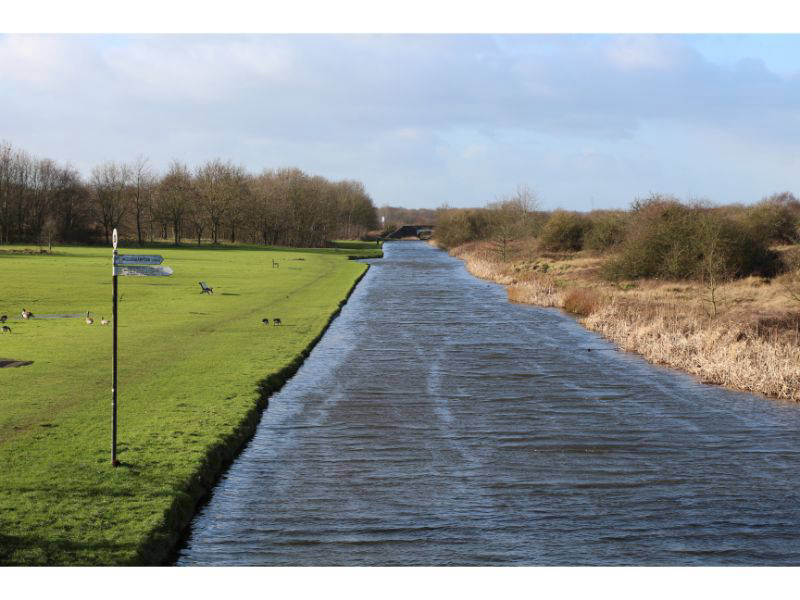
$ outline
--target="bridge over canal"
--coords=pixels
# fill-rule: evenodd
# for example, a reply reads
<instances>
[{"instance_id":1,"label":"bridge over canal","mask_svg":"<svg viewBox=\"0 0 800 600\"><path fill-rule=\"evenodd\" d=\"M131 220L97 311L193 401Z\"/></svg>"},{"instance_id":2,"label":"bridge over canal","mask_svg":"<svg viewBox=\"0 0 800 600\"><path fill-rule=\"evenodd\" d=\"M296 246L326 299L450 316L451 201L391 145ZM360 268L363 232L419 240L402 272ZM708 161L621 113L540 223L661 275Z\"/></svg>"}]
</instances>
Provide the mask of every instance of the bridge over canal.
<instances>
[{"instance_id":1,"label":"bridge over canal","mask_svg":"<svg viewBox=\"0 0 800 600\"><path fill-rule=\"evenodd\" d=\"M403 239L414 238L424 240L431 239L434 227L433 225L403 225L382 239Z\"/></svg>"}]
</instances>

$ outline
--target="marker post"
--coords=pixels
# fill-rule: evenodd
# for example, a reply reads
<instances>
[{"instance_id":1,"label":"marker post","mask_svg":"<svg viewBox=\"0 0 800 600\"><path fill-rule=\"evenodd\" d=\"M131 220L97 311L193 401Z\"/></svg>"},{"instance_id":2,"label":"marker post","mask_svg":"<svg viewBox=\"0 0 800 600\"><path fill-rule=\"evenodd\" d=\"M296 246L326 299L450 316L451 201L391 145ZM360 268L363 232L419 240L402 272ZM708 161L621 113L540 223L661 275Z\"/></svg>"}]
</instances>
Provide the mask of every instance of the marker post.
<instances>
[{"instance_id":1,"label":"marker post","mask_svg":"<svg viewBox=\"0 0 800 600\"><path fill-rule=\"evenodd\" d=\"M113 324L112 361L112 428L111 463L113 467L117 467L121 464L117 457L116 449L117 435L118 358L118 340L117 333L118 311L118 276L170 276L173 272L171 268L166 266L159 266L164 259L159 255L120 255L117 250L118 242L117 228L114 228L112 238L113 242L112 263L112 320Z\"/></svg>"},{"instance_id":2,"label":"marker post","mask_svg":"<svg viewBox=\"0 0 800 600\"><path fill-rule=\"evenodd\" d=\"M117 363L118 341L117 335L118 311L118 281L116 265L118 253L117 249L118 241L118 236L116 228L113 231L112 278L112 325L113 329L112 338L112 356L112 434L111 463L114 468L120 464L116 456L117 426Z\"/></svg>"}]
</instances>

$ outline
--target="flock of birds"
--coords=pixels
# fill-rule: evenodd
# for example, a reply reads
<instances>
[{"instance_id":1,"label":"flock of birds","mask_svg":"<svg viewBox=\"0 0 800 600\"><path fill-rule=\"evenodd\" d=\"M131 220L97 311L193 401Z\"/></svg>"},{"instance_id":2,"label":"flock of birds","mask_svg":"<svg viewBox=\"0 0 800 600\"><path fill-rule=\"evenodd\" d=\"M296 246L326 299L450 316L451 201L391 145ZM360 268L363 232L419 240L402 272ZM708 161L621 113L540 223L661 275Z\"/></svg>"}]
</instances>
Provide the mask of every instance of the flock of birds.
<instances>
[{"instance_id":1,"label":"flock of birds","mask_svg":"<svg viewBox=\"0 0 800 600\"><path fill-rule=\"evenodd\" d=\"M10 326L6 325L8 318L8 314L0 315L0 323L3 323L2 328L2 333L12 333ZM21 310L21 316L23 320L28 320L36 317L31 311L24 308ZM91 325L94 323L94 319L89 315L91 315L90 311L87 311L85 321L86 325ZM100 325L108 325L111 321L101 316Z\"/></svg>"},{"instance_id":2,"label":"flock of birds","mask_svg":"<svg viewBox=\"0 0 800 600\"><path fill-rule=\"evenodd\" d=\"M8 318L8 315L4 314L0 316L0 323L3 323L2 328L2 333L11 333L12 331L10 327L5 324ZM34 317L33 313L23 308L21 314L22 318L26 320Z\"/></svg>"},{"instance_id":3,"label":"flock of birds","mask_svg":"<svg viewBox=\"0 0 800 600\"><path fill-rule=\"evenodd\" d=\"M8 315L4 314L0 316L0 323L3 323L2 328L2 333L11 333L11 328L5 324L8 318ZM269 318L265 318L261 320L264 325L269 326L271 321L274 326L280 326L282 323L280 318L275 318L271 320ZM21 314L22 318L26 320L34 318L34 314L23 307ZM90 311L86 312L85 322L88 326L94 324L94 319L91 315ZM109 324L111 320L101 317L100 324L104 326Z\"/></svg>"},{"instance_id":4,"label":"flock of birds","mask_svg":"<svg viewBox=\"0 0 800 600\"><path fill-rule=\"evenodd\" d=\"M94 319L90 316L90 312L88 310L87 313L85 320L86 324L91 325L94 323ZM111 322L110 321L104 317L101 317L100 324L103 325L107 325Z\"/></svg>"},{"instance_id":5,"label":"flock of birds","mask_svg":"<svg viewBox=\"0 0 800 600\"><path fill-rule=\"evenodd\" d=\"M8 318L8 315L4 314L0 316L0 323L2 323L2 333L11 333L12 331L10 327L5 324ZM262 323L267 326L269 326L271 321L274 326L280 326L282 323L280 318L275 318L271 320L268 318L263 318ZM21 314L22 319L26 320L34 318L34 314L23 307ZM91 311L87 311L85 319L85 323L88 325L94 325L94 319L91 315ZM101 317L100 324L104 326L109 324L111 320Z\"/></svg>"}]
</instances>

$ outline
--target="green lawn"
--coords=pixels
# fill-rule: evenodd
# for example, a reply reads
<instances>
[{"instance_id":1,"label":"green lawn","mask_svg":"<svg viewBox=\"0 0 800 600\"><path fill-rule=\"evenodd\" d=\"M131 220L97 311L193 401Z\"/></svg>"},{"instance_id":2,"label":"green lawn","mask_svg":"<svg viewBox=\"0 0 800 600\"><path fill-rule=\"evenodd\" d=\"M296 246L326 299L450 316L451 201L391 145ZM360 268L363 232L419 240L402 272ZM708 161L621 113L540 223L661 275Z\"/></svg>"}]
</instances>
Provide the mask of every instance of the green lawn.
<instances>
[{"instance_id":1,"label":"green lawn","mask_svg":"<svg viewBox=\"0 0 800 600\"><path fill-rule=\"evenodd\" d=\"M163 562L174 548L178 530L188 522L196 502L251 433L268 395L292 373L367 266L347 259L351 255L381 254L374 246L355 247L344 243L345 248L324 250L244 247L205 249L192 248L120 249L122 253L160 253L176 273L171 277L120 277L119 338L119 469L110 467L111 326L100 326L100 316L111 317L110 248L56 247L52 255L24 255L0 246L0 314L8 314L11 333L0 334L0 358L33 361L29 366L0 369L0 564L138 564ZM23 306L37 315L92 312L96 324L87 325L82 318L21 320ZM200 279L214 287L214 295L200 294ZM263 317L282 319L282 326L263 326Z\"/></svg>"}]
</instances>

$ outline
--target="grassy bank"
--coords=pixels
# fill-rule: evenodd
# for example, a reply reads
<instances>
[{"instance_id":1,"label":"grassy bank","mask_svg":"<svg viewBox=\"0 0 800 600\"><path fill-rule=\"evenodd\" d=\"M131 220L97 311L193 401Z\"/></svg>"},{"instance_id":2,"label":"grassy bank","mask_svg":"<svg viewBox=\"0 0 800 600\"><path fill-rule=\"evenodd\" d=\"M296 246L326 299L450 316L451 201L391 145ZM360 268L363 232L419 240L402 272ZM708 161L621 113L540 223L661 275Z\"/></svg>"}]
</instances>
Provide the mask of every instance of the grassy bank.
<instances>
[{"instance_id":1,"label":"grassy bank","mask_svg":"<svg viewBox=\"0 0 800 600\"><path fill-rule=\"evenodd\" d=\"M0 248L0 314L8 314L11 332L0 335L0 357L33 362L28 366L0 370L0 564L159 564L169 556L199 501L254 429L267 398L296 369L365 270L367 265L346 260L348 256L375 255L378 249L348 244L346 248L314 250L244 247L219 249L165 248L158 250L176 273L170 278L120 278L119 356L119 469L110 468L110 404L111 326L100 326L100 318L111 314L110 250L103 248L57 247L52 254L23 254L20 248ZM23 306L38 316L91 312L96 322L89 326L80 318L21 320ZM200 294L200 279L214 287L214 295ZM264 326L261 318L281 318L282 326Z\"/></svg>"},{"instance_id":2,"label":"grassy bank","mask_svg":"<svg viewBox=\"0 0 800 600\"><path fill-rule=\"evenodd\" d=\"M775 278L749 277L724 283L714 290L715 317L710 309L712 290L698 282L646 279L610 282L600 274L609 256L600 257L584 252L543 252L531 241L519 241L509 249L509 260L499 260L495 244L488 242L467 243L453 248L450 253L464 260L469 271L479 277L505 284L510 301L562 308L576 315L587 328L599 332L627 351L637 352L652 362L680 369L696 375L702 381L800 402L800 318L797 301L792 299L784 285L785 274ZM782 247L778 252L791 253L798 248Z\"/></svg>"}]
</instances>

